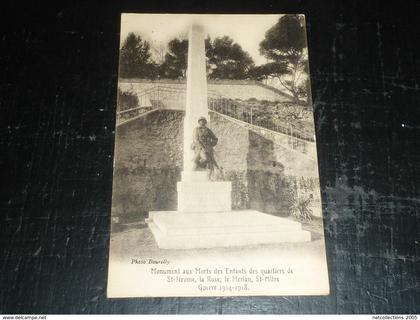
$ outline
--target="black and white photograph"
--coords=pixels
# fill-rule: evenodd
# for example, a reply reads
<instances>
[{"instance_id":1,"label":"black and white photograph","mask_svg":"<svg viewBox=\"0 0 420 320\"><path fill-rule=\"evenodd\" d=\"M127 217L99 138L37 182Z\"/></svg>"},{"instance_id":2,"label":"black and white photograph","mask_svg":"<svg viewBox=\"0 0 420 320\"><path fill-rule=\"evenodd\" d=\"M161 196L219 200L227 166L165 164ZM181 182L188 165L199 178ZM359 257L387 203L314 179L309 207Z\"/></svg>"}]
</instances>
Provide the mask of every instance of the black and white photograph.
<instances>
[{"instance_id":1,"label":"black and white photograph","mask_svg":"<svg viewBox=\"0 0 420 320\"><path fill-rule=\"evenodd\" d=\"M297 14L251 15L134 14L121 15L121 27L112 202L110 250L108 276L108 297L226 296L329 295L329 287L324 235L314 119L311 96L305 16Z\"/></svg>"},{"instance_id":2,"label":"black and white photograph","mask_svg":"<svg viewBox=\"0 0 420 320\"><path fill-rule=\"evenodd\" d=\"M135 318L140 319L208 319L312 318L420 319L420 41L420 1L295 0L223 1L64 1L27 3L5 0L0 4L3 26L0 30L0 158L2 190L0 198L0 310L3 319Z\"/></svg>"}]
</instances>

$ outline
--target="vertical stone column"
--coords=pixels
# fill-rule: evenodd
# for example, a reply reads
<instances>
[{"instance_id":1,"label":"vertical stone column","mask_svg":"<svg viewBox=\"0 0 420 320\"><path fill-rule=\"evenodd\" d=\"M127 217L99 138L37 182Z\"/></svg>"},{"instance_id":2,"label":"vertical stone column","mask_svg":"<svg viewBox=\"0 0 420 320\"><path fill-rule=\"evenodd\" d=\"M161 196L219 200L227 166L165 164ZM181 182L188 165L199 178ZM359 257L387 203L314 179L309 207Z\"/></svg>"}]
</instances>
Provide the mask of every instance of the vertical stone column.
<instances>
[{"instance_id":1,"label":"vertical stone column","mask_svg":"<svg viewBox=\"0 0 420 320\"><path fill-rule=\"evenodd\" d=\"M189 35L188 57L187 78L186 109L184 121L183 170L183 180L191 177L191 173L193 170L193 153L191 149L194 128L198 125L198 119L202 116L209 120L208 112L207 91L206 63L205 48L205 37L203 27L197 24L193 23L190 28Z\"/></svg>"},{"instance_id":2,"label":"vertical stone column","mask_svg":"<svg viewBox=\"0 0 420 320\"><path fill-rule=\"evenodd\" d=\"M184 120L183 163L184 164L181 181L177 183L178 201L178 212L198 213L209 212L229 212L231 209L231 182L225 181L209 181L207 171L193 171L193 152L191 149L194 128L198 125L198 118L203 117L209 120L207 92L206 61L204 31L202 27L193 23L190 30L189 37L186 104L186 111Z\"/></svg>"}]
</instances>

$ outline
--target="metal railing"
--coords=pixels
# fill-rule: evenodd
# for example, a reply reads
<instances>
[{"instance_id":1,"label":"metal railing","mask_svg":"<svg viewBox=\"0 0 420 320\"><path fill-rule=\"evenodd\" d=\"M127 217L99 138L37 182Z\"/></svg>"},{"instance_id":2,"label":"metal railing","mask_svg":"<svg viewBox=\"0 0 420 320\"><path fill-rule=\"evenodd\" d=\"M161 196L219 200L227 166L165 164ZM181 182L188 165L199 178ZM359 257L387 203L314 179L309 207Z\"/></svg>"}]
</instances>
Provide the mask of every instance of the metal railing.
<instances>
[{"instance_id":1,"label":"metal railing","mask_svg":"<svg viewBox=\"0 0 420 320\"><path fill-rule=\"evenodd\" d=\"M116 121L116 125L118 126L131 121L145 115L150 113L159 109L163 109L162 98L164 98L163 94L164 90L161 86L157 86L144 90L141 92L136 94L138 100L138 104L136 107L125 109L123 109L119 106L117 110Z\"/></svg>"},{"instance_id":2,"label":"metal railing","mask_svg":"<svg viewBox=\"0 0 420 320\"><path fill-rule=\"evenodd\" d=\"M236 103L235 101L221 97L210 97L208 105L210 110L223 114L235 119L252 124L250 125L261 127L269 130L287 135L289 135L298 139L310 142L315 142L314 136L309 135L290 123L286 125L273 121L273 119L261 114L258 107Z\"/></svg>"},{"instance_id":3,"label":"metal railing","mask_svg":"<svg viewBox=\"0 0 420 320\"><path fill-rule=\"evenodd\" d=\"M138 106L126 109L120 109L120 105L117 111L116 122L118 126L139 118L159 109L185 110L186 96L186 88L179 88L161 85L158 85L151 88L136 93L138 101ZM215 91L209 90L208 94L213 97L219 97Z\"/></svg>"},{"instance_id":4,"label":"metal railing","mask_svg":"<svg viewBox=\"0 0 420 320\"><path fill-rule=\"evenodd\" d=\"M208 106L210 111L214 112L251 130L269 138L275 142L296 151L309 155L313 155L315 150L315 140L313 136L306 134L291 124L282 125L278 118L276 122L271 118L264 116L258 107L249 105L244 102L239 103L234 100L223 97L217 91L208 90ZM117 126L121 125L160 109L185 110L186 96L186 89L167 86L158 85L137 93L138 103L137 107L117 111Z\"/></svg>"},{"instance_id":5,"label":"metal railing","mask_svg":"<svg viewBox=\"0 0 420 320\"><path fill-rule=\"evenodd\" d=\"M236 103L235 101L221 97L210 96L208 105L210 110L231 121L238 123L238 124L271 140L275 143L294 151L302 153L309 157L311 160L315 160L316 150L315 140L314 136L305 135L302 131L290 124L286 126L275 122L271 119L267 119L266 117L261 117L261 113L257 107Z\"/></svg>"}]
</instances>

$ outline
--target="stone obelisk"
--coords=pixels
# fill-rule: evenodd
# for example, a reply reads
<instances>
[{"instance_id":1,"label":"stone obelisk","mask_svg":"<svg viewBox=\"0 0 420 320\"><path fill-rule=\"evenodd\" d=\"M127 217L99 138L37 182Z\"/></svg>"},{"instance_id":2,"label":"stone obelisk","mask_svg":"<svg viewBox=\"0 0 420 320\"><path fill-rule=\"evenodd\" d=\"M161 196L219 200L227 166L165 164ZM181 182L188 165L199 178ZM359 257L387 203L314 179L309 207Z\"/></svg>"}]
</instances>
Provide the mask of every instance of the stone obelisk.
<instances>
[{"instance_id":1,"label":"stone obelisk","mask_svg":"<svg viewBox=\"0 0 420 320\"><path fill-rule=\"evenodd\" d=\"M205 117L210 125L208 108L207 93L206 61L205 50L205 36L203 27L195 23L190 26L189 35L188 58L186 103L184 123L183 152L183 169L181 181L177 184L178 198L178 211L187 212L210 212L231 211L231 182L223 181L209 181L207 171L193 171L193 151L191 147L193 140L193 132L198 123L199 117Z\"/></svg>"},{"instance_id":2,"label":"stone obelisk","mask_svg":"<svg viewBox=\"0 0 420 320\"><path fill-rule=\"evenodd\" d=\"M183 180L189 178L190 174L193 170L193 163L191 160L193 156L192 151L190 147L192 143L192 133L195 126L196 128L199 117L204 117L209 121L208 113L207 90L206 67L205 45L204 38L204 31L202 26L193 23L190 28L189 32L188 53L187 83L185 117L184 120L184 135L183 142L184 146L183 153L183 167L184 173Z\"/></svg>"}]
</instances>

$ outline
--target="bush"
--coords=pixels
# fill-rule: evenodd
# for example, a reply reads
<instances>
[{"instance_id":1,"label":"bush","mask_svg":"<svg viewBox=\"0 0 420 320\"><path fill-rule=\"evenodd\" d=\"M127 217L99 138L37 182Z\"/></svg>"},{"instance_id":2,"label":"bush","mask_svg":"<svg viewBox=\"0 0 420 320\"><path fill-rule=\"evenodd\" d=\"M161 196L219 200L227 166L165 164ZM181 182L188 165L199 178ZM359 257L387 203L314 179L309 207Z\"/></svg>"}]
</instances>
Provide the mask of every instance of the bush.
<instances>
[{"instance_id":1,"label":"bush","mask_svg":"<svg viewBox=\"0 0 420 320\"><path fill-rule=\"evenodd\" d=\"M136 107L140 104L139 103L137 95L133 92L127 91L123 91L120 89L118 89L118 106L120 111L131 109Z\"/></svg>"},{"instance_id":2,"label":"bush","mask_svg":"<svg viewBox=\"0 0 420 320\"><path fill-rule=\"evenodd\" d=\"M291 205L291 215L296 218L296 219L301 221L304 220L312 220L312 210L310 207L311 201L312 201L310 197L306 195L297 195L295 192L295 196L293 198Z\"/></svg>"}]
</instances>

